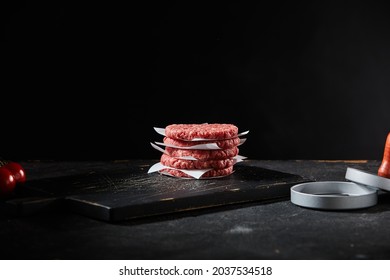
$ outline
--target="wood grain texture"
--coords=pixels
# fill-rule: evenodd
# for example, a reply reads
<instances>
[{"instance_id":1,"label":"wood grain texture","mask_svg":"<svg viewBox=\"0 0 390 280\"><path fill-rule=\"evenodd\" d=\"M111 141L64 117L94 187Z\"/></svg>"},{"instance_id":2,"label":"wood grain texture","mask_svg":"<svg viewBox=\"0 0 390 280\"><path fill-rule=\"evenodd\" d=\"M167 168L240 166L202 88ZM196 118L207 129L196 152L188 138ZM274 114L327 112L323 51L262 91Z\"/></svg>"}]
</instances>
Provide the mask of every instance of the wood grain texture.
<instances>
[{"instance_id":1,"label":"wood grain texture","mask_svg":"<svg viewBox=\"0 0 390 280\"><path fill-rule=\"evenodd\" d=\"M106 190L102 192L68 196L67 200L71 209L79 213L99 219L110 221L117 221L146 216L220 206L238 203L269 200L283 197L288 198L290 194L290 187L294 184L307 181L300 176L252 166L237 165L233 174L224 178L205 180L182 179L167 176L156 173L145 175L143 169L133 172L129 178L129 174L119 174L113 175L98 183Z\"/></svg>"}]
</instances>

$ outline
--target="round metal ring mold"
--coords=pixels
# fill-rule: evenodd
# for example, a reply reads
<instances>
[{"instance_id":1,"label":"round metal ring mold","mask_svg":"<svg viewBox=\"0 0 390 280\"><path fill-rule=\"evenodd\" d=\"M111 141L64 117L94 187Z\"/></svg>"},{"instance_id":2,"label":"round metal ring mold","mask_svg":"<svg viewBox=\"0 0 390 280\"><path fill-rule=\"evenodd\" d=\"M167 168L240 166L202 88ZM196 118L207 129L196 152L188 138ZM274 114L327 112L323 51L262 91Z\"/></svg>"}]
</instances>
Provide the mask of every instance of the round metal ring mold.
<instances>
[{"instance_id":1,"label":"round metal ring mold","mask_svg":"<svg viewBox=\"0 0 390 280\"><path fill-rule=\"evenodd\" d=\"M325 181L321 182L309 182L296 185L290 188L291 202L300 206L309 208L329 210L349 210L365 208L373 206L377 204L378 197L377 190L350 182L334 181Z\"/></svg>"},{"instance_id":2,"label":"round metal ring mold","mask_svg":"<svg viewBox=\"0 0 390 280\"><path fill-rule=\"evenodd\" d=\"M366 171L359 170L354 168L348 167L346 173L345 177L346 179L355 183L367 186L376 188L387 191L390 191L390 179L373 174Z\"/></svg>"}]
</instances>

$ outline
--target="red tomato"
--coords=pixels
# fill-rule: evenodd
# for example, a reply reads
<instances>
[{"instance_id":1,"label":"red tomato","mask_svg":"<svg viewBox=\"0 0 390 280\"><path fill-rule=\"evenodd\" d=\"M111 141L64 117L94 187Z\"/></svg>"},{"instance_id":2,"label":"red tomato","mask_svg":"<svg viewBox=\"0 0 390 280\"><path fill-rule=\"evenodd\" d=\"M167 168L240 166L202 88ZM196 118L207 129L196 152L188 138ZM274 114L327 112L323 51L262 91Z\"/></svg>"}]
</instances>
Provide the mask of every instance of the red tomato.
<instances>
[{"instance_id":1,"label":"red tomato","mask_svg":"<svg viewBox=\"0 0 390 280\"><path fill-rule=\"evenodd\" d=\"M24 183L26 180L25 170L23 168L20 164L16 162L11 161L9 162L2 167L5 168L9 170L17 183Z\"/></svg>"},{"instance_id":2,"label":"red tomato","mask_svg":"<svg viewBox=\"0 0 390 280\"><path fill-rule=\"evenodd\" d=\"M11 193L14 189L16 185L16 181L10 170L9 170L3 166L4 167L0 167L0 195L5 195Z\"/></svg>"}]
</instances>

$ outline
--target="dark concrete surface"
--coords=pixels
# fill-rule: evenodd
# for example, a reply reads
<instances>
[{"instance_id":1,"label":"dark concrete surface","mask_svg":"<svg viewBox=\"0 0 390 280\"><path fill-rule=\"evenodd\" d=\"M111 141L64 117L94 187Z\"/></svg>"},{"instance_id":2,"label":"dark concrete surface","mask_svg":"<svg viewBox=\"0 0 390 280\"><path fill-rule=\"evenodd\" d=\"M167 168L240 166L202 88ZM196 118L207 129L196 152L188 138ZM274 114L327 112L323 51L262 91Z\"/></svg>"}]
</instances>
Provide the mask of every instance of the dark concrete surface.
<instances>
[{"instance_id":1,"label":"dark concrete surface","mask_svg":"<svg viewBox=\"0 0 390 280\"><path fill-rule=\"evenodd\" d=\"M380 193L378 204L370 208L348 211L328 211L307 209L292 204L288 198L264 203L249 203L150 217L115 223L107 223L77 214L59 210L22 217L12 217L3 212L0 215L0 236L2 243L0 254L0 259L390 259L390 228L387 224L390 219L390 196L386 193ZM347 166L375 172L381 163L377 161L346 161L294 160L284 161L250 160L248 164L304 176L316 181L335 180L343 180ZM120 161L26 161L22 162L29 180L58 176L71 175L111 168L125 168L134 164L154 164L154 160L122 160Z\"/></svg>"}]
</instances>

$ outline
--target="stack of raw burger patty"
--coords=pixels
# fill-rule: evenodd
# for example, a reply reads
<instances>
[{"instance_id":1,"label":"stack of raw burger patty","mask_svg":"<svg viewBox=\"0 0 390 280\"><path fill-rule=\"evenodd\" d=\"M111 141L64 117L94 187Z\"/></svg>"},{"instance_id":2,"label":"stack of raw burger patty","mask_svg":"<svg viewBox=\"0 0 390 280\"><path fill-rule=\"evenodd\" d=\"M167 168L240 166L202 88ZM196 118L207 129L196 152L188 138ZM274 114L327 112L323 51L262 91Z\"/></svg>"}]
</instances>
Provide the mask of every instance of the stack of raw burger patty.
<instances>
[{"instance_id":1,"label":"stack of raw burger patty","mask_svg":"<svg viewBox=\"0 0 390 280\"><path fill-rule=\"evenodd\" d=\"M192 170L199 169L210 169L201 176L201 178L208 178L225 176L230 175L233 171L233 167L236 162L235 156L238 156L240 140L238 136L238 127L232 124L221 124L216 123L212 124L174 124L168 125L165 129L165 135L163 142L168 145L165 150L160 159L161 164L170 168L160 170L161 173L165 173L177 177L192 177L178 169ZM220 148L218 149L189 149L189 147L196 145L214 143ZM197 159L195 160L183 159L183 157L192 157Z\"/></svg>"}]
</instances>

